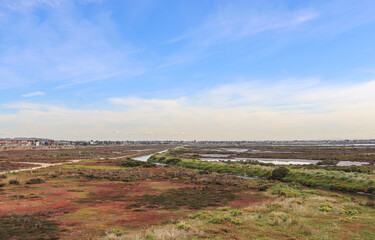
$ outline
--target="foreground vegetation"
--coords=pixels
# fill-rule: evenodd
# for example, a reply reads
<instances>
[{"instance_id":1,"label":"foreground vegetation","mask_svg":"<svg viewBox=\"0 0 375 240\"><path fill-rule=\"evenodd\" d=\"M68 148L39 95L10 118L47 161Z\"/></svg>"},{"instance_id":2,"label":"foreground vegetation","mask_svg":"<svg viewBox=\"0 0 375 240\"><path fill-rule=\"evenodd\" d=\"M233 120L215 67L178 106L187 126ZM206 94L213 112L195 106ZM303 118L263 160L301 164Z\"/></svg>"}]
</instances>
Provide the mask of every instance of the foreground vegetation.
<instances>
[{"instance_id":1,"label":"foreground vegetation","mask_svg":"<svg viewBox=\"0 0 375 240\"><path fill-rule=\"evenodd\" d=\"M112 158L94 159L31 171L4 174L0 176L0 239L91 239L100 240L145 239L149 240L176 239L350 239L375 239L375 203L371 197L355 194L356 191L373 192L373 170L360 167L342 171L336 167L312 166L281 167L254 162L206 162L195 159L182 157L180 148L163 154L156 155L147 162L135 161L129 158ZM250 179L249 176L257 176L259 179ZM190 149L184 149L184 155ZM161 165L155 162L167 164Z\"/></svg>"}]
</instances>

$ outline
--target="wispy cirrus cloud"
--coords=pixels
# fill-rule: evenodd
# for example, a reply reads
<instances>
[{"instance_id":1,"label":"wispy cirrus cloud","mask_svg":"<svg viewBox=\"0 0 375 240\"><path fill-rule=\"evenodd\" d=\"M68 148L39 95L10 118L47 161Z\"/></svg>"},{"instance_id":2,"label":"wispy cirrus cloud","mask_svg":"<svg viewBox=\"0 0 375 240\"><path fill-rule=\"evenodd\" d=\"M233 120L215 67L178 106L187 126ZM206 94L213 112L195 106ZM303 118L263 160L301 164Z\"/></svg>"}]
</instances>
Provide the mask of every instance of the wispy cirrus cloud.
<instances>
[{"instance_id":1,"label":"wispy cirrus cloud","mask_svg":"<svg viewBox=\"0 0 375 240\"><path fill-rule=\"evenodd\" d=\"M208 45L243 40L259 34L266 33L281 34L284 40L289 39L298 38L305 36L313 39L324 38L338 34L375 20L373 12L373 1L362 0L355 4L342 1L329 1L319 2L303 5L299 8L289 8L287 1L283 2L268 1L228 2L218 8L204 19L202 24L191 29L174 38L169 39L166 43L175 43L183 41L188 41L192 42L196 45Z\"/></svg>"},{"instance_id":2,"label":"wispy cirrus cloud","mask_svg":"<svg viewBox=\"0 0 375 240\"><path fill-rule=\"evenodd\" d=\"M22 94L22 97L28 97L41 96L45 95L45 93L40 91L34 91L36 92L25 93L27 94Z\"/></svg>"},{"instance_id":3,"label":"wispy cirrus cloud","mask_svg":"<svg viewBox=\"0 0 375 240\"><path fill-rule=\"evenodd\" d=\"M18 1L10 0L3 0L2 2L2 6L6 8L8 8L17 11L25 12L33 10L36 8L43 7L50 7L54 8L61 7L64 5L68 5L72 6L76 3L80 4L84 4L96 2L101 2L105 0L16 0Z\"/></svg>"},{"instance_id":4,"label":"wispy cirrus cloud","mask_svg":"<svg viewBox=\"0 0 375 240\"><path fill-rule=\"evenodd\" d=\"M51 83L59 88L81 84L118 78L127 79L143 73L145 67L132 56L133 48L126 43L118 41L116 25L111 18L109 13L105 12L89 18L77 12L76 5L85 1L36 0L38 1L8 1L0 7L0 11L4 15L1 21L0 35L4 36L0 41L4 48L0 57L0 84L3 88L26 85L37 82L44 83Z\"/></svg>"},{"instance_id":5,"label":"wispy cirrus cloud","mask_svg":"<svg viewBox=\"0 0 375 240\"><path fill-rule=\"evenodd\" d=\"M33 1L25 0L21 0L15 1L9 0L5 0L2 2L2 6L13 10L20 11L29 11L36 7L44 6L53 7L57 7L61 5L63 2L68 3L71 1L55 0L31 0Z\"/></svg>"},{"instance_id":6,"label":"wispy cirrus cloud","mask_svg":"<svg viewBox=\"0 0 375 240\"><path fill-rule=\"evenodd\" d=\"M373 12L373 2L365 0L355 3L340 1L319 1L302 4L297 7L290 7L291 4L286 1L230 1L222 4L203 19L201 24L196 25L176 36L169 39L165 43L175 46L180 49L171 58L170 62L177 58L183 59L189 56L194 55L187 63L196 62L209 57L232 56L235 61L241 62L241 57L247 55L245 61L263 58L295 43L308 42L321 42L362 25L375 21L375 16ZM244 52L252 54L242 54Z\"/></svg>"},{"instance_id":7,"label":"wispy cirrus cloud","mask_svg":"<svg viewBox=\"0 0 375 240\"><path fill-rule=\"evenodd\" d=\"M263 12L256 8L252 9L229 5L220 9L206 19L202 25L190 31L168 41L167 43L174 43L186 40L192 40L196 44L205 45L242 39L260 33L273 30L283 30L292 29L300 25L318 18L319 14L316 10L308 9L289 11L281 10L277 8L269 12Z\"/></svg>"}]
</instances>

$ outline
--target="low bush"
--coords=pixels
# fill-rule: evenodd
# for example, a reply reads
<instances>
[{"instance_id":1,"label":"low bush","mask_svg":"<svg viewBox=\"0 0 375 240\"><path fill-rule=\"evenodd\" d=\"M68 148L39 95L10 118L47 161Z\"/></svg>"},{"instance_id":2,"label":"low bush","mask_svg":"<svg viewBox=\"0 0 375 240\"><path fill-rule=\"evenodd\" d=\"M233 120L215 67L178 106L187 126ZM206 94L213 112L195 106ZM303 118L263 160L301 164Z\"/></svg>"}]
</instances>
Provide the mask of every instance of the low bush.
<instances>
[{"instance_id":1,"label":"low bush","mask_svg":"<svg viewBox=\"0 0 375 240\"><path fill-rule=\"evenodd\" d=\"M271 174L270 179L281 180L285 177L287 176L290 171L290 169L286 167L282 166L283 167L279 167L273 170Z\"/></svg>"},{"instance_id":2,"label":"low bush","mask_svg":"<svg viewBox=\"0 0 375 240\"><path fill-rule=\"evenodd\" d=\"M165 161L166 164L175 165L180 162L181 162L181 159L177 158L170 158Z\"/></svg>"},{"instance_id":3,"label":"low bush","mask_svg":"<svg viewBox=\"0 0 375 240\"><path fill-rule=\"evenodd\" d=\"M11 179L13 180L9 180L9 184L18 185L21 183L17 180L15 179Z\"/></svg>"},{"instance_id":4,"label":"low bush","mask_svg":"<svg viewBox=\"0 0 375 240\"><path fill-rule=\"evenodd\" d=\"M180 230L184 230L187 231L191 230L192 227L186 224L182 223L178 224L177 228Z\"/></svg>"},{"instance_id":5,"label":"low bush","mask_svg":"<svg viewBox=\"0 0 375 240\"><path fill-rule=\"evenodd\" d=\"M234 218L226 216L222 217L215 217L209 220L210 223L217 224L221 224L225 222L227 223L231 223L236 225L240 225L244 223L241 220Z\"/></svg>"},{"instance_id":6,"label":"low bush","mask_svg":"<svg viewBox=\"0 0 375 240\"><path fill-rule=\"evenodd\" d=\"M131 159L128 159L124 161L119 164L120 166L125 167L143 167L145 168L156 167L156 164L149 162L136 161Z\"/></svg>"},{"instance_id":7,"label":"low bush","mask_svg":"<svg viewBox=\"0 0 375 240\"><path fill-rule=\"evenodd\" d=\"M237 216L242 215L242 212L236 209L234 209L230 211L230 214L233 216Z\"/></svg>"},{"instance_id":8,"label":"low bush","mask_svg":"<svg viewBox=\"0 0 375 240\"><path fill-rule=\"evenodd\" d=\"M259 182L258 189L260 191L265 191L269 189L272 185L273 184L261 182L260 184Z\"/></svg>"},{"instance_id":9,"label":"low bush","mask_svg":"<svg viewBox=\"0 0 375 240\"><path fill-rule=\"evenodd\" d=\"M201 170L197 173L201 175L203 175L211 173L207 170Z\"/></svg>"},{"instance_id":10,"label":"low bush","mask_svg":"<svg viewBox=\"0 0 375 240\"><path fill-rule=\"evenodd\" d=\"M320 207L320 211L328 212L332 211L333 206L332 203L328 202L321 204Z\"/></svg>"},{"instance_id":11,"label":"low bush","mask_svg":"<svg viewBox=\"0 0 375 240\"><path fill-rule=\"evenodd\" d=\"M230 209L230 207L226 207L228 206L224 207L218 207L217 210L220 211L229 211Z\"/></svg>"},{"instance_id":12,"label":"low bush","mask_svg":"<svg viewBox=\"0 0 375 240\"><path fill-rule=\"evenodd\" d=\"M282 195L289 198L296 197L300 195L300 192L297 190L286 185L280 185L282 184L278 185L277 185L272 188L272 194L277 194Z\"/></svg>"},{"instance_id":13,"label":"low bush","mask_svg":"<svg viewBox=\"0 0 375 240\"><path fill-rule=\"evenodd\" d=\"M45 183L45 181L43 179L39 178L31 178L33 179L29 179L26 183L27 184L36 184Z\"/></svg>"},{"instance_id":14,"label":"low bush","mask_svg":"<svg viewBox=\"0 0 375 240\"><path fill-rule=\"evenodd\" d=\"M347 210L343 208L341 209L340 210L340 214L346 214L352 216L357 215L358 213L358 211L354 209L351 209Z\"/></svg>"},{"instance_id":15,"label":"low bush","mask_svg":"<svg viewBox=\"0 0 375 240\"><path fill-rule=\"evenodd\" d=\"M193 215L190 215L189 218L194 219L198 218L199 219L207 219L212 217L214 215L211 212L207 211L202 211L200 212L199 212Z\"/></svg>"},{"instance_id":16,"label":"low bush","mask_svg":"<svg viewBox=\"0 0 375 240\"><path fill-rule=\"evenodd\" d=\"M4 179L8 177L4 174L0 174L0 178Z\"/></svg>"},{"instance_id":17,"label":"low bush","mask_svg":"<svg viewBox=\"0 0 375 240\"><path fill-rule=\"evenodd\" d=\"M306 190L303 192L310 194L317 194L319 193L315 190Z\"/></svg>"}]
</instances>

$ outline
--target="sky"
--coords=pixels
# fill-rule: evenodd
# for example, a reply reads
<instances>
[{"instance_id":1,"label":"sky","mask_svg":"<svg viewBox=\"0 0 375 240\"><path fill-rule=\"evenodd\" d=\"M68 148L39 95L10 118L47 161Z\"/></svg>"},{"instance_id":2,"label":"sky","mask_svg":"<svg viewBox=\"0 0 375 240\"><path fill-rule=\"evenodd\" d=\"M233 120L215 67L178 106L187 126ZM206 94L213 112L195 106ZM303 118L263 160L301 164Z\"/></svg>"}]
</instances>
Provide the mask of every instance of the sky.
<instances>
[{"instance_id":1,"label":"sky","mask_svg":"<svg viewBox=\"0 0 375 240\"><path fill-rule=\"evenodd\" d=\"M289 140L352 139L375 138L375 2L371 0L342 1L318 0L260 0L218 0L31 0L0 0L0 138L13 137L40 137L71 140Z\"/></svg>"}]
</instances>

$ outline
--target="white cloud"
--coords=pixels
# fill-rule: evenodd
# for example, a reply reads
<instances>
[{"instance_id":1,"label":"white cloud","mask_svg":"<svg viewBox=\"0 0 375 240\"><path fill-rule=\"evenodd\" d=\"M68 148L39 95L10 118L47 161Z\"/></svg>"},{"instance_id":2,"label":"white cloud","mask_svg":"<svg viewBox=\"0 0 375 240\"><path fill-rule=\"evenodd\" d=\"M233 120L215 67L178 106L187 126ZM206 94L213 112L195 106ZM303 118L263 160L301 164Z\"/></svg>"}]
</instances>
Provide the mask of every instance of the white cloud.
<instances>
[{"instance_id":1,"label":"white cloud","mask_svg":"<svg viewBox=\"0 0 375 240\"><path fill-rule=\"evenodd\" d=\"M231 140L246 139L262 140L267 139L316 139L339 138L372 138L375 133L375 95L375 81L340 86L334 85L326 85L315 79L298 80L287 80L276 83L272 86L263 86L258 82L242 82L220 86L193 96L174 99L111 98L105 110L74 109L66 107L41 104L19 103L9 103L2 106L6 111L0 114L0 132L7 132L15 136L43 136L62 139L210 139L218 140L223 139Z\"/></svg>"},{"instance_id":2,"label":"white cloud","mask_svg":"<svg viewBox=\"0 0 375 240\"><path fill-rule=\"evenodd\" d=\"M154 109L165 108L174 108L178 107L183 103L184 99L185 98L175 99L152 99L132 98L112 98L108 101L112 104L116 105L120 105L133 108L150 108Z\"/></svg>"},{"instance_id":3,"label":"white cloud","mask_svg":"<svg viewBox=\"0 0 375 240\"><path fill-rule=\"evenodd\" d=\"M375 80L361 83L343 84L333 84L331 85L322 83L319 79L312 78L308 79L289 79L264 85L261 81L242 81L219 86L208 91L200 94L200 104L205 103L215 106L219 105L223 107L246 106L258 106L269 107L277 109L286 109L291 108L303 111L319 111L323 109L326 111L334 111L340 108L345 109L352 108L356 109L375 106Z\"/></svg>"},{"instance_id":4,"label":"white cloud","mask_svg":"<svg viewBox=\"0 0 375 240\"><path fill-rule=\"evenodd\" d=\"M28 97L41 96L45 95L45 93L40 91L36 91L36 92L27 93L22 95L22 97Z\"/></svg>"}]
</instances>

